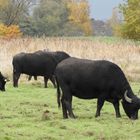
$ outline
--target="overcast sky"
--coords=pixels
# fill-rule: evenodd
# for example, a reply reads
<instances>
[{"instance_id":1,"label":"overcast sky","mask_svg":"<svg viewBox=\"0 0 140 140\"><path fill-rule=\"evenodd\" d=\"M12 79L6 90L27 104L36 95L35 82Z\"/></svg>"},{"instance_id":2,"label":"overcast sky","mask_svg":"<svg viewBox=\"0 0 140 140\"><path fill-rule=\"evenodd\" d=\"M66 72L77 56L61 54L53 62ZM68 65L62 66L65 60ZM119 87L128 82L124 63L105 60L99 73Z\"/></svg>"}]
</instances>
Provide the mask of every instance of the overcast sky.
<instances>
[{"instance_id":1,"label":"overcast sky","mask_svg":"<svg viewBox=\"0 0 140 140\"><path fill-rule=\"evenodd\" d=\"M121 3L123 3L123 0L87 0L89 1L90 9L90 16L95 19L98 19L105 20L110 18L112 14L112 10L115 6L116 7Z\"/></svg>"}]
</instances>

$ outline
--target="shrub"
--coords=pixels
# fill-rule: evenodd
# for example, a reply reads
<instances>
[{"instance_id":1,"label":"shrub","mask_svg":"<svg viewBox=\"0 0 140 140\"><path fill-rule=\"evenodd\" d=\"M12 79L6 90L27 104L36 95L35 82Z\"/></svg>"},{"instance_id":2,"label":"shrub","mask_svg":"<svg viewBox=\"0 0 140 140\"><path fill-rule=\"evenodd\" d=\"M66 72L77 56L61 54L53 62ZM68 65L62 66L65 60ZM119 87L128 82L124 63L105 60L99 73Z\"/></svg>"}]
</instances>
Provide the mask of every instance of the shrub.
<instances>
[{"instance_id":1,"label":"shrub","mask_svg":"<svg viewBox=\"0 0 140 140\"><path fill-rule=\"evenodd\" d=\"M3 38L9 39L14 38L20 37L22 34L18 25L13 25L7 26L3 24L0 24L0 37Z\"/></svg>"}]
</instances>

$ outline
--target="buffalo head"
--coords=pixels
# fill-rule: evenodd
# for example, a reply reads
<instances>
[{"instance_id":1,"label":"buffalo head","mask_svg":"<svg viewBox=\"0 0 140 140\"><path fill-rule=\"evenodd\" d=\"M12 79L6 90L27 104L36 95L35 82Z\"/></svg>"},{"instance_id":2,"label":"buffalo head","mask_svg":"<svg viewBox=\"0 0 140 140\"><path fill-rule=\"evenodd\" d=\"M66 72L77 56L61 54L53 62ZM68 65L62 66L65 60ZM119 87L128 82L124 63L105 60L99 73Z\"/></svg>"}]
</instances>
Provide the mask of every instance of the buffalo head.
<instances>
[{"instance_id":1,"label":"buffalo head","mask_svg":"<svg viewBox=\"0 0 140 140\"><path fill-rule=\"evenodd\" d=\"M128 96L128 91L126 91L124 95L124 98L122 102L123 107L125 112L129 118L134 120L137 119L138 119L138 111L140 108L140 99L135 95L134 94L131 98L129 97Z\"/></svg>"},{"instance_id":2,"label":"buffalo head","mask_svg":"<svg viewBox=\"0 0 140 140\"><path fill-rule=\"evenodd\" d=\"M6 80L8 79L4 77L1 73L0 71L0 89L1 91L5 91L5 85L8 80Z\"/></svg>"}]
</instances>

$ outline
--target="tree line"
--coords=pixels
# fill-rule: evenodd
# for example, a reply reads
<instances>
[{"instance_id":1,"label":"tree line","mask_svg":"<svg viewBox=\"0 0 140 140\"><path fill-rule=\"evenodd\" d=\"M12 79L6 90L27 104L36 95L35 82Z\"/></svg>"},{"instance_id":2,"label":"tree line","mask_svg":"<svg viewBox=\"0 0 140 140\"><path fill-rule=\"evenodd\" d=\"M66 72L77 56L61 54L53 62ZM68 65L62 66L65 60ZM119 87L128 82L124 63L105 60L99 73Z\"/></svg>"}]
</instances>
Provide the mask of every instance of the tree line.
<instances>
[{"instance_id":1,"label":"tree line","mask_svg":"<svg viewBox=\"0 0 140 140\"><path fill-rule=\"evenodd\" d=\"M56 0L0 0L1 3L0 8L0 22L7 26L9 26L13 24L18 25L23 35L36 36L43 36L41 35L48 36L74 36L91 35L92 33L91 23L89 15L89 8L88 1L86 0Z\"/></svg>"},{"instance_id":2,"label":"tree line","mask_svg":"<svg viewBox=\"0 0 140 140\"><path fill-rule=\"evenodd\" d=\"M111 36L112 35L130 39L140 40L140 0L124 0L124 3L118 6L118 8L114 8L112 12L112 17L106 21L102 21L93 19L90 19L90 13L88 0L0 0L0 35L14 36L14 34L20 35L35 36L80 36L103 35L107 35Z\"/></svg>"}]
</instances>

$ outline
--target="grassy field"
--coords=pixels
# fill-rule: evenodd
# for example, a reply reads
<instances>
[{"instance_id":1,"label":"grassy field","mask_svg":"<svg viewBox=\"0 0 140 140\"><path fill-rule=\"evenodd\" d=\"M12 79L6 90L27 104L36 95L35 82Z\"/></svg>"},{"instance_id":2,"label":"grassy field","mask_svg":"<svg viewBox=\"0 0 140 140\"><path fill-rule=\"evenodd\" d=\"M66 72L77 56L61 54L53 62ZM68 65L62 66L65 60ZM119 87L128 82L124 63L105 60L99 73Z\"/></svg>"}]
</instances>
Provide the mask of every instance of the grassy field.
<instances>
[{"instance_id":1,"label":"grassy field","mask_svg":"<svg viewBox=\"0 0 140 140\"><path fill-rule=\"evenodd\" d=\"M72 119L62 120L62 113L61 109L58 109L56 99L56 88L55 90L49 82L49 89L43 88L43 82L35 82L33 81L29 83L20 83L19 88L13 88L11 83L8 83L6 87L6 92L0 92L0 140L79 140L77 139L84 140L140 140L140 119L135 121L131 121L125 114L121 105L121 110L122 118L115 118L115 114L113 106L109 103L106 102L103 108L101 113L101 117L97 118L94 117L96 109L96 99L92 100L83 100L76 98L73 99L73 106L74 112L78 119ZM136 83L130 83L135 93L139 91L140 84Z\"/></svg>"},{"instance_id":2,"label":"grassy field","mask_svg":"<svg viewBox=\"0 0 140 140\"><path fill-rule=\"evenodd\" d=\"M105 104L102 110L101 117L97 118L94 117L96 109L96 100L81 100L74 97L73 104L74 112L77 117L75 120L71 119L65 120L62 119L62 113L61 109L58 109L56 99L56 88L55 90L50 83L48 90L43 88L43 79L39 78L37 82L32 81L26 83L27 79L26 75L21 75L20 81L19 88L12 88L12 82L8 83L6 87L6 92L0 92L0 140L79 140L126 140L140 140L140 120L135 121L131 121L125 114L121 106L122 118L116 119L114 110L113 106L109 103L105 103ZM97 59L104 59L115 62L117 64L122 68L127 77L129 81L133 81L132 86L135 93L138 93L140 86L139 82L140 80L140 42L135 42L127 40L123 40L118 38L96 37L79 37L75 38L21 38L17 39L7 40L0 39L0 71L12 81L12 59L15 54L22 52L33 52L39 50L47 49L51 51L64 51L75 57L90 59L94 60Z\"/></svg>"}]
</instances>

